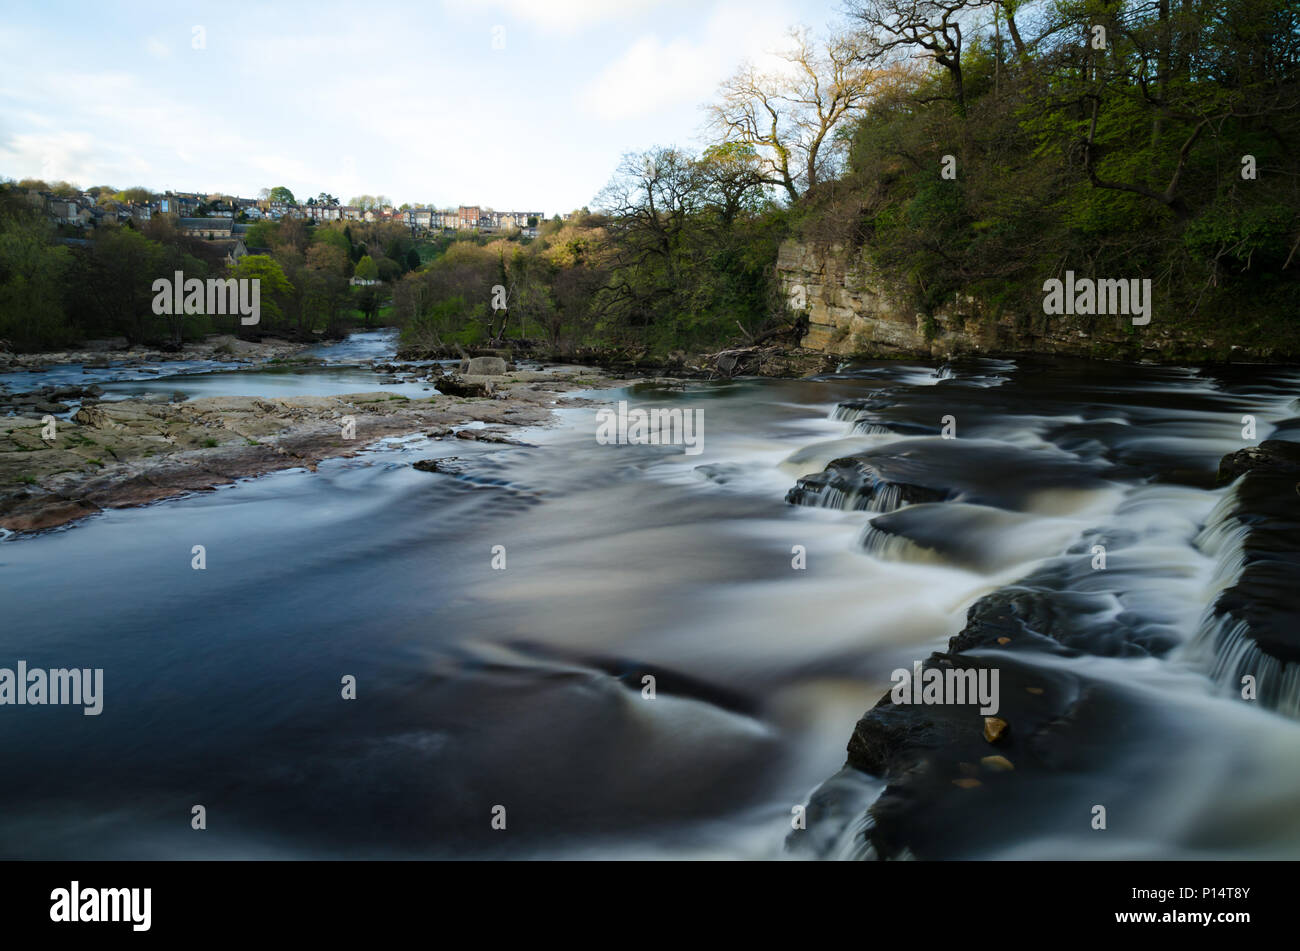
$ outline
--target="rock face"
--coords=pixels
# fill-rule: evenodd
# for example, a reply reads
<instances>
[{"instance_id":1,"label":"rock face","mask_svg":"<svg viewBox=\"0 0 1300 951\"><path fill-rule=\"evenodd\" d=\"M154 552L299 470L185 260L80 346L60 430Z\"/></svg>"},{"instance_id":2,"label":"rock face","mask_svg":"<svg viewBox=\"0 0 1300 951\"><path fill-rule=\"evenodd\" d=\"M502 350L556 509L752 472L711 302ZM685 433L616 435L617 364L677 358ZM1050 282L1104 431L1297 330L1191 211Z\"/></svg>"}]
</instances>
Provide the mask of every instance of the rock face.
<instances>
[{"instance_id":1,"label":"rock face","mask_svg":"<svg viewBox=\"0 0 1300 951\"><path fill-rule=\"evenodd\" d=\"M790 311L807 315L810 326L801 346L832 355L868 357L915 356L946 358L964 353L1035 352L1110 358L1135 357L1204 358L1211 353L1202 332L1189 334L1175 315L1154 313L1151 325L1135 329L1127 316L1047 317L1040 310L1033 313L992 312L972 297L961 298L955 303L927 315L893 296L878 274L873 274L861 250L850 252L839 246L819 247L789 239L778 249L777 276Z\"/></svg>"},{"instance_id":2,"label":"rock face","mask_svg":"<svg viewBox=\"0 0 1300 951\"><path fill-rule=\"evenodd\" d=\"M792 312L806 312L810 329L802 341L803 347L836 355L886 353L938 354L985 349L978 339L964 331L964 322L949 315L936 315L930 323L923 316L891 299L878 281L874 281L861 257L848 255L836 247L824 253L801 243L787 240L778 251L777 274Z\"/></svg>"}]
</instances>

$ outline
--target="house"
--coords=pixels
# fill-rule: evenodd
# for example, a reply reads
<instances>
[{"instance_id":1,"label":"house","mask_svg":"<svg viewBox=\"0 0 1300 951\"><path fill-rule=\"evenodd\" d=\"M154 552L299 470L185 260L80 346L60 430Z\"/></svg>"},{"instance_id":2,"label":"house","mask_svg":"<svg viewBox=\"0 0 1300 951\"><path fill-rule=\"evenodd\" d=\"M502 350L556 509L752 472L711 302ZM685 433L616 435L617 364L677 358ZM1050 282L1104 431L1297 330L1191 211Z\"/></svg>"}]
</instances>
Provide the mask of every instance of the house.
<instances>
[{"instance_id":1,"label":"house","mask_svg":"<svg viewBox=\"0 0 1300 951\"><path fill-rule=\"evenodd\" d=\"M460 206L457 213L458 219L457 227L464 229L478 228L482 212L480 206Z\"/></svg>"},{"instance_id":2,"label":"house","mask_svg":"<svg viewBox=\"0 0 1300 951\"><path fill-rule=\"evenodd\" d=\"M231 239L233 232L233 220L229 218L180 218L177 223L178 230L185 235L206 240L220 240Z\"/></svg>"},{"instance_id":3,"label":"house","mask_svg":"<svg viewBox=\"0 0 1300 951\"><path fill-rule=\"evenodd\" d=\"M434 213L432 209L421 207L407 209L404 214L405 224L412 229L424 231L431 229L433 225Z\"/></svg>"},{"instance_id":4,"label":"house","mask_svg":"<svg viewBox=\"0 0 1300 951\"><path fill-rule=\"evenodd\" d=\"M76 226L83 226L89 219L89 213L87 209L84 219L81 205L74 199L63 199L41 193L46 213L53 223Z\"/></svg>"},{"instance_id":5,"label":"house","mask_svg":"<svg viewBox=\"0 0 1300 951\"><path fill-rule=\"evenodd\" d=\"M232 267L236 265L239 259L250 254L241 236L228 239L213 240L208 243L224 253L226 263Z\"/></svg>"},{"instance_id":6,"label":"house","mask_svg":"<svg viewBox=\"0 0 1300 951\"><path fill-rule=\"evenodd\" d=\"M175 214L181 217L191 216L197 211L200 201L197 197L168 192L159 201L159 210L163 213Z\"/></svg>"},{"instance_id":7,"label":"house","mask_svg":"<svg viewBox=\"0 0 1300 951\"><path fill-rule=\"evenodd\" d=\"M319 203L304 205L304 210L309 218L315 221L337 221L342 219L342 210L339 206Z\"/></svg>"}]
</instances>

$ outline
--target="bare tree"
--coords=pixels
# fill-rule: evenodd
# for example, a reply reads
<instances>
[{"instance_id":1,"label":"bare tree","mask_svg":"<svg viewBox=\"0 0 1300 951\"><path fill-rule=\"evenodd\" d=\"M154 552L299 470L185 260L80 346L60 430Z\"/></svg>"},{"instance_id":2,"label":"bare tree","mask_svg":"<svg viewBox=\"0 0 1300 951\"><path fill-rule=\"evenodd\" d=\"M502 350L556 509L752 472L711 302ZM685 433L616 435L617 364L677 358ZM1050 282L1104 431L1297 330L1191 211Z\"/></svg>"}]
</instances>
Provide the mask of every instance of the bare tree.
<instances>
[{"instance_id":1,"label":"bare tree","mask_svg":"<svg viewBox=\"0 0 1300 951\"><path fill-rule=\"evenodd\" d=\"M749 62L721 86L719 101L710 107L710 127L726 143L738 143L754 147L760 156L765 183L783 188L792 202L823 179L832 168L836 143L832 134L843 118L864 106L882 72L867 62L864 36L852 32L817 42L807 29L797 28L791 30L792 46L780 55L785 67L765 73Z\"/></svg>"},{"instance_id":2,"label":"bare tree","mask_svg":"<svg viewBox=\"0 0 1300 951\"><path fill-rule=\"evenodd\" d=\"M946 71L952 83L955 108L960 115L965 113L964 79L961 60L963 51L962 17L968 12L987 5L990 0L853 0L850 5L850 14L863 25L865 54L872 62L881 62L910 47L920 48ZM1010 19L1015 4L1006 4L1003 11ZM1022 45L1017 31L1012 32L1018 47Z\"/></svg>"}]
</instances>

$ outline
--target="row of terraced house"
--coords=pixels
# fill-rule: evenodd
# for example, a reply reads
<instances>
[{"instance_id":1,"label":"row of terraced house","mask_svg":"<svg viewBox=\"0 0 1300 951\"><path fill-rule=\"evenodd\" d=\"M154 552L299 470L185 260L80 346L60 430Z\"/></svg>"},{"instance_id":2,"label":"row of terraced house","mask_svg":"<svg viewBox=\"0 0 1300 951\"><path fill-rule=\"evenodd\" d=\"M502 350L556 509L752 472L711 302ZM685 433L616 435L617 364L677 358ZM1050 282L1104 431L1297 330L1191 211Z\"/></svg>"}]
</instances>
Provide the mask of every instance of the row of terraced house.
<instances>
[{"instance_id":1,"label":"row of terraced house","mask_svg":"<svg viewBox=\"0 0 1300 951\"><path fill-rule=\"evenodd\" d=\"M398 221L416 233L429 232L471 230L489 234L517 230L527 237L535 237L544 215L539 211L498 211L478 206L462 206L442 209L427 207L396 209L390 206L376 209L363 209L358 207L318 203L271 208L272 216L296 215L318 221Z\"/></svg>"},{"instance_id":2,"label":"row of terraced house","mask_svg":"<svg viewBox=\"0 0 1300 951\"><path fill-rule=\"evenodd\" d=\"M400 223L417 233L472 231L488 234L518 231L524 237L534 237L544 217L541 211L500 211L480 206L392 208L366 208L309 200L303 203L295 203L239 198L220 198L193 193L168 192L147 203L102 203L89 193L67 196L32 190L28 196L34 205L43 206L53 223L83 228L94 227L104 222L147 221L155 214L172 214L183 220L243 220L276 220L295 217L317 221L392 221Z\"/></svg>"}]
</instances>

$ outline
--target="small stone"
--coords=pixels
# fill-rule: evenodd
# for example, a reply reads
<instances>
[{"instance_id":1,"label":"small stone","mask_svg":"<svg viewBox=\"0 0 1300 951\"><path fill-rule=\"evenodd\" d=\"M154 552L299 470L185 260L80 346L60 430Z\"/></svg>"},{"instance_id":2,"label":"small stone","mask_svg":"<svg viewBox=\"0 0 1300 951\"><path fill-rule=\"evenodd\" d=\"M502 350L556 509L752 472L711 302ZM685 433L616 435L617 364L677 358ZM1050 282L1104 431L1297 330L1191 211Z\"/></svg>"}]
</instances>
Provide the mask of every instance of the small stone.
<instances>
[{"instance_id":1,"label":"small stone","mask_svg":"<svg viewBox=\"0 0 1300 951\"><path fill-rule=\"evenodd\" d=\"M961 778L952 780L953 785L957 786L964 789L979 787L981 784L980 780L972 778Z\"/></svg>"},{"instance_id":2,"label":"small stone","mask_svg":"<svg viewBox=\"0 0 1300 951\"><path fill-rule=\"evenodd\" d=\"M1009 724L1003 719L996 717L984 717L984 724L983 733L985 740L991 743L996 742L1004 736L1009 728Z\"/></svg>"},{"instance_id":3,"label":"small stone","mask_svg":"<svg viewBox=\"0 0 1300 951\"><path fill-rule=\"evenodd\" d=\"M1041 695L1044 693L1044 689L1040 687L1025 687L1026 691L1031 694L1036 695Z\"/></svg>"},{"instance_id":4,"label":"small stone","mask_svg":"<svg viewBox=\"0 0 1300 951\"><path fill-rule=\"evenodd\" d=\"M1004 645L1011 642L1011 638L1004 636L998 638L996 642L1000 645Z\"/></svg>"},{"instance_id":5,"label":"small stone","mask_svg":"<svg viewBox=\"0 0 1300 951\"><path fill-rule=\"evenodd\" d=\"M981 758L980 763L987 769L996 772L1001 772L1014 771L1014 765L1006 758L1000 755L992 755Z\"/></svg>"}]
</instances>

